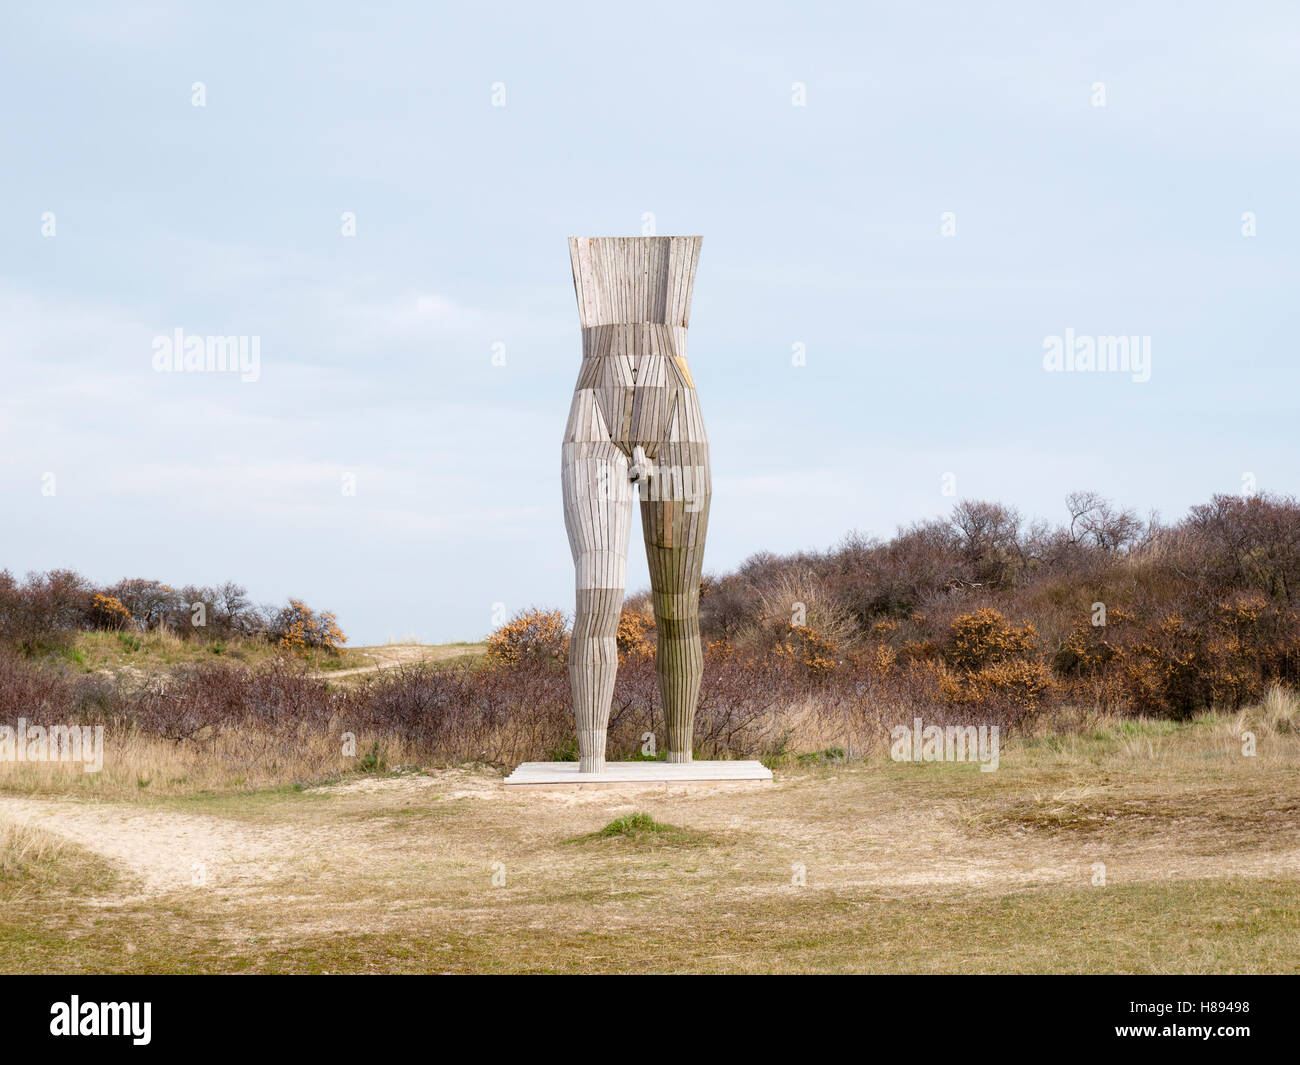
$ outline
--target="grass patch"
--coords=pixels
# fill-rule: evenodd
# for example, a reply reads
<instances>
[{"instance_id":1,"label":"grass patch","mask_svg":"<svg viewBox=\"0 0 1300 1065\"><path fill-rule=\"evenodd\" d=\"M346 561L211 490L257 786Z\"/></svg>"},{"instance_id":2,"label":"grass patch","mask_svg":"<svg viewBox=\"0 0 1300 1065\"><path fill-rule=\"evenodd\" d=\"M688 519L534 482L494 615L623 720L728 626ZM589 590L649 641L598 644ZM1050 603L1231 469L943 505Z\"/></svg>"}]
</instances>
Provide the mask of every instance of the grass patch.
<instances>
[{"instance_id":1,"label":"grass patch","mask_svg":"<svg viewBox=\"0 0 1300 1065\"><path fill-rule=\"evenodd\" d=\"M110 865L89 852L54 835L26 823L4 820L0 824L0 900L12 901L34 893L54 890L73 894L106 891L116 879L116 874Z\"/></svg>"},{"instance_id":2,"label":"grass patch","mask_svg":"<svg viewBox=\"0 0 1300 1065\"><path fill-rule=\"evenodd\" d=\"M1300 832L1300 799L1274 795L1269 789L1223 788L1201 788L1191 795L1179 790L1160 793L1118 793L1084 787L1049 797L1044 796L1015 800L1002 809L985 813L977 820L988 829L1039 832L1051 835L1066 835L1123 837L1161 829L1208 836L1219 835L1230 838L1265 838L1283 833Z\"/></svg>"},{"instance_id":3,"label":"grass patch","mask_svg":"<svg viewBox=\"0 0 1300 1065\"><path fill-rule=\"evenodd\" d=\"M843 762L846 760L846 751L840 747L831 747L824 750L799 754L797 758L797 764L801 766L817 766Z\"/></svg>"},{"instance_id":4,"label":"grass patch","mask_svg":"<svg viewBox=\"0 0 1300 1065\"><path fill-rule=\"evenodd\" d=\"M599 837L624 836L635 836L645 833L656 833L676 831L673 827L659 823L649 814L642 812L638 812L633 814L618 818L608 824L595 835Z\"/></svg>"},{"instance_id":5,"label":"grass patch","mask_svg":"<svg viewBox=\"0 0 1300 1065\"><path fill-rule=\"evenodd\" d=\"M556 762L576 762L580 760L580 754L576 735L562 746L549 749L546 754L546 760Z\"/></svg>"},{"instance_id":6,"label":"grass patch","mask_svg":"<svg viewBox=\"0 0 1300 1065\"><path fill-rule=\"evenodd\" d=\"M281 653L276 645L265 639L235 636L210 639L200 635L184 639L169 631L150 630L145 632L94 631L78 633L72 644L63 654L66 660L86 672L129 673L158 674L178 666L209 661L215 656L252 666L272 661ZM314 650L304 660L310 671L336 670L366 666L371 660L359 649L345 649L334 655Z\"/></svg>"},{"instance_id":7,"label":"grass patch","mask_svg":"<svg viewBox=\"0 0 1300 1065\"><path fill-rule=\"evenodd\" d=\"M707 834L690 829L661 823L645 812L636 812L615 819L598 831L569 839L567 843L581 843L612 839L620 839L638 843L657 843L681 845L701 845L711 841Z\"/></svg>"}]
</instances>

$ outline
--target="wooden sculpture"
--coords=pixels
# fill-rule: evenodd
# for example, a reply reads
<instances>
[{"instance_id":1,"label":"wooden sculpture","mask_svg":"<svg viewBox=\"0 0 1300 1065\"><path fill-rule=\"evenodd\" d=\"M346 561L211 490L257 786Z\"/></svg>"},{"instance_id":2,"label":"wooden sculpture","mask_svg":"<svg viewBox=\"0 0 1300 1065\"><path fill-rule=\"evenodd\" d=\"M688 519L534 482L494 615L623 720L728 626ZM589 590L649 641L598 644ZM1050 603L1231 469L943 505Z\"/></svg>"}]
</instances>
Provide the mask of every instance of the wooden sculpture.
<instances>
[{"instance_id":1,"label":"wooden sculpture","mask_svg":"<svg viewBox=\"0 0 1300 1065\"><path fill-rule=\"evenodd\" d=\"M576 569L576 612L570 654L570 677L578 732L581 774L603 770L608 718L618 662L616 637L624 596L633 486L639 494L657 630L657 663L666 721L667 762L684 764L692 760L693 723L703 666L699 627L699 588L711 489L707 437L686 355L691 297L702 237L570 238L569 245L583 341L583 358L563 444L562 480L566 526Z\"/></svg>"}]
</instances>

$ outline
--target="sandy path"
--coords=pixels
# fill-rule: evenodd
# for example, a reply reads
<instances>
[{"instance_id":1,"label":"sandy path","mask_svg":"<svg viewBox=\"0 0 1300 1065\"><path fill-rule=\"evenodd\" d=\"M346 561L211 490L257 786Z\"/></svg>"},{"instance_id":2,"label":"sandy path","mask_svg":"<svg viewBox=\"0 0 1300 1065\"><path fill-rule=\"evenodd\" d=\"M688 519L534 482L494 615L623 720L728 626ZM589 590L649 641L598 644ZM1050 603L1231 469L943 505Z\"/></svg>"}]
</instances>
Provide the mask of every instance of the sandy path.
<instances>
[{"instance_id":1,"label":"sandy path","mask_svg":"<svg viewBox=\"0 0 1300 1065\"><path fill-rule=\"evenodd\" d=\"M318 672L312 675L317 679L331 679L368 673L400 666L442 661L464 655L480 653L485 650L485 645L446 646L411 644L397 644L360 648L356 651L374 660L374 664L342 670Z\"/></svg>"},{"instance_id":2,"label":"sandy path","mask_svg":"<svg viewBox=\"0 0 1300 1065\"><path fill-rule=\"evenodd\" d=\"M182 813L126 804L21 798L0 795L0 819L27 824L67 839L112 862L137 883L127 886L124 895L153 895L190 888L234 888L287 880L332 863L357 867L372 865L375 857L373 833L366 825L329 820L309 826L293 820L280 824L254 823L218 815ZM386 779L364 778L318 789L342 796L361 794L376 799L376 815L381 816L415 794L438 786L440 799L499 797L501 788L471 774L451 770L436 777L420 775Z\"/></svg>"},{"instance_id":3,"label":"sandy path","mask_svg":"<svg viewBox=\"0 0 1300 1065\"><path fill-rule=\"evenodd\" d=\"M66 838L107 859L140 881L140 892L154 894L194 887L260 882L276 878L316 840L289 826L254 826L222 818L119 805L0 797L0 817L30 825Z\"/></svg>"}]
</instances>

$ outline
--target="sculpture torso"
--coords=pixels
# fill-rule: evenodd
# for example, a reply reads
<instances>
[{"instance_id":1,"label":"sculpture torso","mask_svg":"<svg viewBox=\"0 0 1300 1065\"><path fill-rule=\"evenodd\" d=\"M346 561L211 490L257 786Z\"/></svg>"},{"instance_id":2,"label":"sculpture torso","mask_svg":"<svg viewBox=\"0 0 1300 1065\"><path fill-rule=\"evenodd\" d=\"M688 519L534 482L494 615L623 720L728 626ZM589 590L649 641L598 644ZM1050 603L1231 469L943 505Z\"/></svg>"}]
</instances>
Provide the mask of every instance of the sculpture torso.
<instances>
[{"instance_id":1,"label":"sculpture torso","mask_svg":"<svg viewBox=\"0 0 1300 1065\"><path fill-rule=\"evenodd\" d=\"M583 340L583 362L575 388L575 398L590 392L591 406L576 403L566 441L611 441L629 458L639 444L648 458L656 459L661 441L687 440L706 442L694 384L686 359L691 295L700 242L699 237L667 237L659 238L573 238L570 245Z\"/></svg>"}]
</instances>

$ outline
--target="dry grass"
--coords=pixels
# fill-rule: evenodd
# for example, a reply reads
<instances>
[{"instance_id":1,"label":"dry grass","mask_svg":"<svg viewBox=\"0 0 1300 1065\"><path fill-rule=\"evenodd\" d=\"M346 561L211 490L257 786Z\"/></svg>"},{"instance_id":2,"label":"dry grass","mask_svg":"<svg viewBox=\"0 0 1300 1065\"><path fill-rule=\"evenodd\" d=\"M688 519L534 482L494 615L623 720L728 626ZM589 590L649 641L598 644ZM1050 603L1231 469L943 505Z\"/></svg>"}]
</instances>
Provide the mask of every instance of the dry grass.
<instances>
[{"instance_id":1,"label":"dry grass","mask_svg":"<svg viewBox=\"0 0 1300 1065\"><path fill-rule=\"evenodd\" d=\"M893 763L882 757L778 769L776 783L759 791L736 785L669 793L628 790L539 794L501 789L499 773L484 768L358 775L323 787L162 796L137 788L129 803L0 798L0 810L114 861L123 879L80 906L69 906L65 887L51 886L19 913L0 911L0 967L8 971L688 971L1295 972L1300 965L1300 734L1269 729L1262 709L1189 723L1100 721L1071 734L1046 732L1004 745L1000 770L981 774L973 765ZM1258 728L1256 756L1242 756L1239 728ZM194 862L203 862L204 883L193 883Z\"/></svg>"},{"instance_id":2,"label":"dry grass","mask_svg":"<svg viewBox=\"0 0 1300 1065\"><path fill-rule=\"evenodd\" d=\"M1279 685L1273 685L1267 692L1258 711L1258 716L1267 729L1274 733L1292 733L1300 731L1300 694Z\"/></svg>"},{"instance_id":3,"label":"dry grass","mask_svg":"<svg viewBox=\"0 0 1300 1065\"><path fill-rule=\"evenodd\" d=\"M106 733L104 765L99 773L85 773L79 764L43 762L0 762L0 792L105 800L124 800L152 796L173 796L228 792L245 793L263 789L330 781L349 774L412 764L416 757L403 744L363 732L345 749L339 737L307 733L296 743L285 743L283 737L257 730L228 728L205 736L202 745L180 744L137 732Z\"/></svg>"},{"instance_id":4,"label":"dry grass","mask_svg":"<svg viewBox=\"0 0 1300 1065\"><path fill-rule=\"evenodd\" d=\"M33 868L50 864L56 859L64 841L25 823L20 823L7 820L0 822L0 880L15 880L29 876Z\"/></svg>"},{"instance_id":5,"label":"dry grass","mask_svg":"<svg viewBox=\"0 0 1300 1065\"><path fill-rule=\"evenodd\" d=\"M14 819L0 816L0 901L10 906L17 902L53 897L68 899L103 893L115 884L116 874L109 864L89 851L70 842L66 836L44 830L32 824L30 818Z\"/></svg>"}]
</instances>

